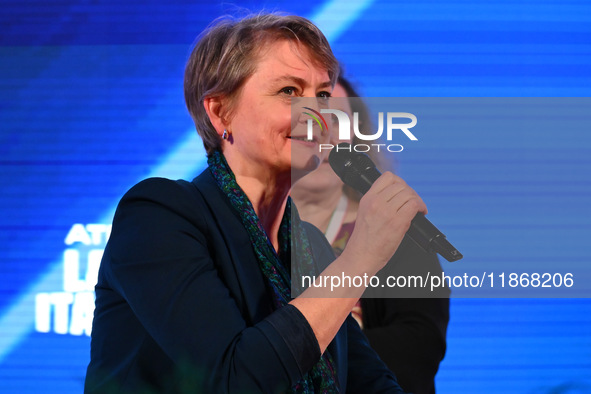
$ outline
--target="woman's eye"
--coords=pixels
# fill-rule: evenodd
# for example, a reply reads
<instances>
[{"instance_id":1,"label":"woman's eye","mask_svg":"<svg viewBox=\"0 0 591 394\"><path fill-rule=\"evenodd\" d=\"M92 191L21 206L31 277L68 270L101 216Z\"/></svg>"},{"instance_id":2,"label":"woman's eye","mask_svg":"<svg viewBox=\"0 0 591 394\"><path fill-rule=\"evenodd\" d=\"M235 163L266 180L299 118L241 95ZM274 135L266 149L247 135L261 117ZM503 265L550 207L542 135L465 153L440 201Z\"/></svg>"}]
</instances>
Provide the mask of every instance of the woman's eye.
<instances>
[{"instance_id":1,"label":"woman's eye","mask_svg":"<svg viewBox=\"0 0 591 394\"><path fill-rule=\"evenodd\" d=\"M318 93L317 92L317 97L324 98L329 98L331 97L331 93L326 91L322 91Z\"/></svg>"},{"instance_id":2,"label":"woman's eye","mask_svg":"<svg viewBox=\"0 0 591 394\"><path fill-rule=\"evenodd\" d=\"M280 90L280 93L291 96L295 94L296 92L296 88L294 87L285 87Z\"/></svg>"}]
</instances>

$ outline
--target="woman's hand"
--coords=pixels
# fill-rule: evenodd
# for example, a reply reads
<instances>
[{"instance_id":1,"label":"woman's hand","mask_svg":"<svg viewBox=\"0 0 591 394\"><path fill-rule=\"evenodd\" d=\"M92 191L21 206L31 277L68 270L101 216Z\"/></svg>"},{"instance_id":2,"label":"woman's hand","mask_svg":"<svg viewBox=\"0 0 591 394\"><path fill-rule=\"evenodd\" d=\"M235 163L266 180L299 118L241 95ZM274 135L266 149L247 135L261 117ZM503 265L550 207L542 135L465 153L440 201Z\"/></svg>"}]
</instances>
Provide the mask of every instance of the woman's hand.
<instances>
[{"instance_id":1,"label":"woman's hand","mask_svg":"<svg viewBox=\"0 0 591 394\"><path fill-rule=\"evenodd\" d=\"M426 205L414 190L408 186L402 178L390 172L384 172L376 181L360 201L355 228L343 253L347 257L366 265L367 273L372 276L385 266L397 249L410 226L412 220L418 212L427 213Z\"/></svg>"},{"instance_id":2,"label":"woman's hand","mask_svg":"<svg viewBox=\"0 0 591 394\"><path fill-rule=\"evenodd\" d=\"M324 351L365 290L365 287L345 282L333 287L332 280L347 277L366 278L374 275L387 264L399 246L412 220L418 212L427 213L427 209L421 198L399 177L389 172L384 172L360 201L355 228L342 254L319 275L328 278L330 286L308 288L298 297L291 302L306 318L315 334L322 352Z\"/></svg>"}]
</instances>

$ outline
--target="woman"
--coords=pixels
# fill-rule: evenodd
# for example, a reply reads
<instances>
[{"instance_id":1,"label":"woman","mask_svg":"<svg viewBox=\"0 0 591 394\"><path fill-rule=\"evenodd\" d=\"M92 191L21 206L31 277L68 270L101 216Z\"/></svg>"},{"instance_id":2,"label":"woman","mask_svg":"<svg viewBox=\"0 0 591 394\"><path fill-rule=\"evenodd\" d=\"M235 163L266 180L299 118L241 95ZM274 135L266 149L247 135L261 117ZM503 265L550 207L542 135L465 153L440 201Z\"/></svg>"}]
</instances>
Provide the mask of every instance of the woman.
<instances>
[{"instance_id":1,"label":"woman","mask_svg":"<svg viewBox=\"0 0 591 394\"><path fill-rule=\"evenodd\" d=\"M434 378L445 352L446 329L449 319L449 302L447 289L436 295L429 291L423 292L414 290L413 296L425 298L409 298L410 289L393 295L393 289L388 289L381 294L366 294L353 309L353 315L363 329L373 347L381 358L395 374L402 388L416 394L435 393ZM303 220L310 222L324 232L337 255L342 252L355 226L360 196L357 192L344 185L325 160L317 169L299 181L292 189L292 196ZM424 277L428 271L433 275L441 274L441 267L435 254L425 252L410 239L405 238L387 266L380 273L380 277L420 274ZM368 108L361 99L343 99L359 96L348 80L340 74L332 95L331 108L343 110L353 120L353 112L359 113L359 127L361 131L373 132ZM373 158L382 169L389 164L385 157L374 153ZM333 133L333 146L344 141L337 141ZM349 142L355 144L364 142L357 139Z\"/></svg>"},{"instance_id":2,"label":"woman","mask_svg":"<svg viewBox=\"0 0 591 394\"><path fill-rule=\"evenodd\" d=\"M402 392L395 379L371 349L349 313L363 292L363 288L338 288L339 298L328 298L324 289L307 289L301 296L291 300L289 291L290 237L297 238L310 265L327 266L322 274L374 275L391 258L415 214L427 209L416 193L394 174L384 174L360 202L357 228L339 259L326 262L332 252L322 235L311 226L301 223L288 198L292 172L301 177L319 164L318 144L329 136L319 132L312 142L304 140L305 120L295 119L292 129L291 100L295 97L328 97L338 73L337 63L324 36L311 22L296 16L259 15L238 21L218 21L202 36L190 56L185 73L185 94L187 105L206 147L209 167L191 182L150 179L137 184L123 197L115 214L111 236L104 253L96 289L96 305L86 392L142 392L205 392L209 393L292 392ZM292 148L297 155L292 164Z\"/></svg>"}]
</instances>

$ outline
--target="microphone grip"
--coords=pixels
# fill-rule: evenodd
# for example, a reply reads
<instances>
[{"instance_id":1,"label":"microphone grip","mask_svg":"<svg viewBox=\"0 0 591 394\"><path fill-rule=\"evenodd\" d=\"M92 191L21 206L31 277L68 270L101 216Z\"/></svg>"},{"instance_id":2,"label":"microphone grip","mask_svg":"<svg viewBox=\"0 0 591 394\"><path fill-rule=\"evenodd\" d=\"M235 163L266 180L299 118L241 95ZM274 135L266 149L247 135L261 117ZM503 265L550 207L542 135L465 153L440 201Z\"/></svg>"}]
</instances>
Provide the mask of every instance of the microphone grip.
<instances>
[{"instance_id":1,"label":"microphone grip","mask_svg":"<svg viewBox=\"0 0 591 394\"><path fill-rule=\"evenodd\" d=\"M360 153L353 153L349 150L346 150L351 146L347 143L341 143L338 147L341 151L333 149L329 157L329 161L331 166L337 175L341 178L344 183L363 194L366 194L373 184L382 174L376 167L372 160L366 154ZM406 234L417 244L425 250L434 252L439 254L450 262L460 260L463 256L446 238L444 234L435 227L422 213L418 213L411 222L410 227Z\"/></svg>"},{"instance_id":2,"label":"microphone grip","mask_svg":"<svg viewBox=\"0 0 591 394\"><path fill-rule=\"evenodd\" d=\"M463 256L446 238L444 234L431 223L423 214L419 212L412 221L407 234L413 241L426 251L431 251L439 254L450 262L460 260ZM363 194L365 194L377 179L381 176L381 172L374 166L365 166L362 171L349 171L348 174L352 177L346 183L352 186Z\"/></svg>"},{"instance_id":3,"label":"microphone grip","mask_svg":"<svg viewBox=\"0 0 591 394\"><path fill-rule=\"evenodd\" d=\"M463 256L446 238L444 234L439 230L425 217L423 213L419 212L412 221L407 234L411 239L426 251L431 251L438 253L448 261L453 262L461 259Z\"/></svg>"},{"instance_id":4,"label":"microphone grip","mask_svg":"<svg viewBox=\"0 0 591 394\"><path fill-rule=\"evenodd\" d=\"M426 251L434 252L439 254L449 262L453 262L462 259L463 255L447 240L445 235L438 229L426 218L424 214L419 212L411 222L407 235L417 244ZM352 178L349 182L358 190L364 194L366 193L376 180L380 177L381 173L376 167L368 166L358 173L350 172Z\"/></svg>"}]
</instances>

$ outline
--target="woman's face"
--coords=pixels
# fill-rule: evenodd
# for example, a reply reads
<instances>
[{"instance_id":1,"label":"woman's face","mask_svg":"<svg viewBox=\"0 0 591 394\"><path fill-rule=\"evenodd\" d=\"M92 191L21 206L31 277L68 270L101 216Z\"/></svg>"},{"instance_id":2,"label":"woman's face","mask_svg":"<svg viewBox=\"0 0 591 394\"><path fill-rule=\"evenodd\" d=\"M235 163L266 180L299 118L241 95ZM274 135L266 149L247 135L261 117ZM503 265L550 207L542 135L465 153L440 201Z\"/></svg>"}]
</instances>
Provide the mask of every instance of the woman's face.
<instances>
[{"instance_id":1,"label":"woman's face","mask_svg":"<svg viewBox=\"0 0 591 394\"><path fill-rule=\"evenodd\" d=\"M316 66L310 58L308 49L295 43L283 40L272 44L262 51L254 74L246 80L227 126L232 137L224 145L224 153L234 170L244 175L256 176L271 171L289 175L292 168L310 171L318 165L319 157L319 143L328 143L328 132L318 140L305 141L306 125L303 120L295 120L292 129L291 102L294 97L329 97L332 89L327 70Z\"/></svg>"}]
</instances>

